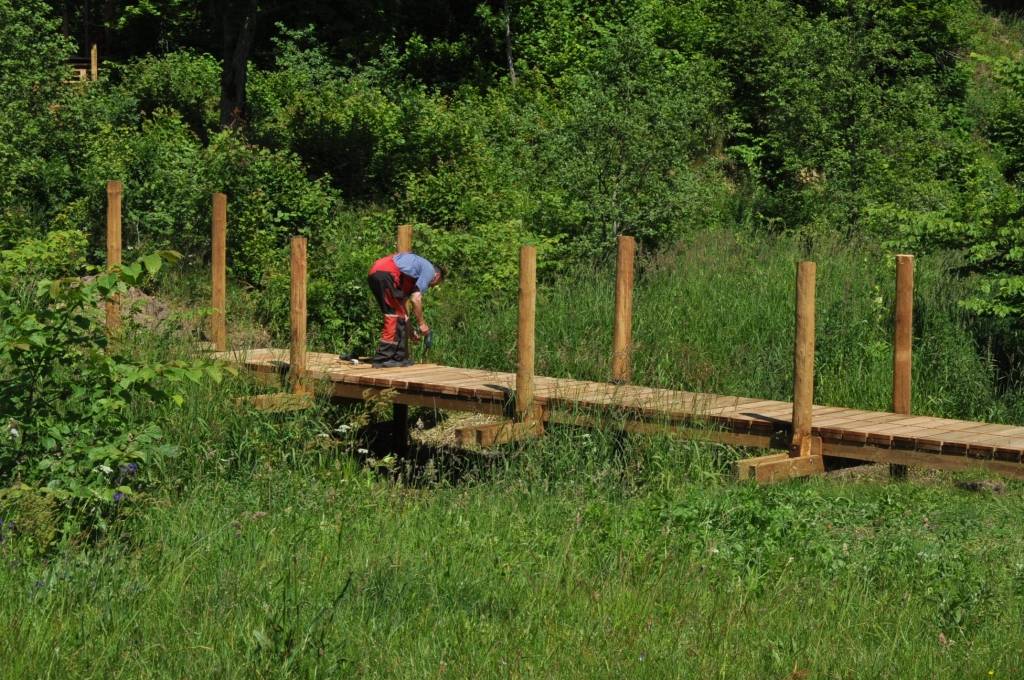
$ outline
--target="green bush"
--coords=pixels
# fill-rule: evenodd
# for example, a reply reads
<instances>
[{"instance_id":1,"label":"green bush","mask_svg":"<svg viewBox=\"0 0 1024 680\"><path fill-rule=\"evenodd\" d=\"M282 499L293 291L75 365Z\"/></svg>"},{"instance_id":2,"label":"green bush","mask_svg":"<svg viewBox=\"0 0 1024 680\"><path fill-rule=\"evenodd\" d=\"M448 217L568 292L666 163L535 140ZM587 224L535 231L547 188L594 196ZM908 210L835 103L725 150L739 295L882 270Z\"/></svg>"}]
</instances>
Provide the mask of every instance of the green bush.
<instances>
[{"instance_id":1,"label":"green bush","mask_svg":"<svg viewBox=\"0 0 1024 680\"><path fill-rule=\"evenodd\" d=\"M56 197L51 193L54 184L66 180L66 161L51 143L56 131L54 105L62 95L63 81L72 75L65 61L71 52L71 43L58 33L56 20L47 4L41 0L0 0L0 248L8 247L25 236L40 235L46 211Z\"/></svg>"},{"instance_id":2,"label":"green bush","mask_svg":"<svg viewBox=\"0 0 1024 680\"><path fill-rule=\"evenodd\" d=\"M117 68L119 86L115 90L119 96L126 96L137 102L139 110L145 114L151 114L159 108L174 108L195 134L206 140L219 126L220 66L218 60L209 54L198 54L187 51L178 51L162 55L149 55Z\"/></svg>"},{"instance_id":3,"label":"green bush","mask_svg":"<svg viewBox=\"0 0 1024 680\"><path fill-rule=\"evenodd\" d=\"M19 284L49 278L65 277L79 273L86 263L87 237L82 231L56 230L48 233L44 238L24 240L12 249L0 252L0 288L9 287Z\"/></svg>"},{"instance_id":4,"label":"green bush","mask_svg":"<svg viewBox=\"0 0 1024 680\"><path fill-rule=\"evenodd\" d=\"M340 204L338 195L323 178L311 181L298 157L285 150L276 151L250 144L235 132L225 131L216 135L202 154L203 164L202 176L209 191L224 191L228 196L229 225L228 238L229 266L237 278L255 284L265 284L268 276L287 263L287 248L289 237L298 234L314 236L329 225ZM200 233L208 244L209 209L204 207L205 213ZM210 201L208 192L203 200Z\"/></svg>"},{"instance_id":5,"label":"green bush","mask_svg":"<svg viewBox=\"0 0 1024 680\"><path fill-rule=\"evenodd\" d=\"M171 363L139 363L131 357L131 344L120 340L109 341L103 321L102 302L153 275L170 256L150 255L140 261L87 281L79 279L42 280L33 296L26 298L0 290L0 422L0 481L6 489L0 497L41 492L82 513L100 519L107 508L128 498L173 449L162 443L161 427L151 418L134 419L131 411L149 404L181 399L172 387L175 382L220 377L220 369L203 364Z\"/></svg>"}]
</instances>

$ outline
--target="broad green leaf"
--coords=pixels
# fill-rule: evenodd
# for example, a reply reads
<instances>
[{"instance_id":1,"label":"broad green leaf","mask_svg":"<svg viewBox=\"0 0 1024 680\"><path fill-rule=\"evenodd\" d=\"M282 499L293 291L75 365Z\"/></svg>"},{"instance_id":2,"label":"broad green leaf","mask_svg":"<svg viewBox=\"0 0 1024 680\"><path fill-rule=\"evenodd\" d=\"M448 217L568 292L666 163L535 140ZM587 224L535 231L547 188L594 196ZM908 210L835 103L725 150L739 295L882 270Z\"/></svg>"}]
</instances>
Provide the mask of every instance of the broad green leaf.
<instances>
[{"instance_id":1,"label":"broad green leaf","mask_svg":"<svg viewBox=\"0 0 1024 680\"><path fill-rule=\"evenodd\" d=\"M159 254L150 254L142 259L143 264L150 275L156 275L159 271L163 263L163 260Z\"/></svg>"}]
</instances>

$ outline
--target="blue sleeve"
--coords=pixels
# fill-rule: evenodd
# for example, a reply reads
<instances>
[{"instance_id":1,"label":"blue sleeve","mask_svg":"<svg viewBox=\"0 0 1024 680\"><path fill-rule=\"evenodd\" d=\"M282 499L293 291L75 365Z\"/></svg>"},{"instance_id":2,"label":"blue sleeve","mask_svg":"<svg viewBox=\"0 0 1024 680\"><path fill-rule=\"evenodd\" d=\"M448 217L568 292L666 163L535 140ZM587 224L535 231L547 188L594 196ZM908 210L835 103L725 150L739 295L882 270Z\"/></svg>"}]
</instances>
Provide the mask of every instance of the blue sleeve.
<instances>
[{"instance_id":1,"label":"blue sleeve","mask_svg":"<svg viewBox=\"0 0 1024 680\"><path fill-rule=\"evenodd\" d=\"M410 253L401 253L394 256L394 261L396 265L402 273L411 278L415 279L417 288L421 294L425 294L429 287L435 275L436 271L432 264L423 257Z\"/></svg>"}]
</instances>

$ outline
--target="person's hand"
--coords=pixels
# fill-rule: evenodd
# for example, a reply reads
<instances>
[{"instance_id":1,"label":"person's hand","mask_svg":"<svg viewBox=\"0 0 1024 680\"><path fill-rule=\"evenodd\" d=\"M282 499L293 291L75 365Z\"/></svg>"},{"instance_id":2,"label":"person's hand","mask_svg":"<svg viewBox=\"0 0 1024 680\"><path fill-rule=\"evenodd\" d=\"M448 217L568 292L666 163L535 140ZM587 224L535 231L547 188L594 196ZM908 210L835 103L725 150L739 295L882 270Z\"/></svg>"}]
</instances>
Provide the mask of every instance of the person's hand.
<instances>
[{"instance_id":1,"label":"person's hand","mask_svg":"<svg viewBox=\"0 0 1024 680\"><path fill-rule=\"evenodd\" d=\"M429 326L425 323L421 323L419 326L419 331L422 336L426 336L430 331L430 330Z\"/></svg>"}]
</instances>

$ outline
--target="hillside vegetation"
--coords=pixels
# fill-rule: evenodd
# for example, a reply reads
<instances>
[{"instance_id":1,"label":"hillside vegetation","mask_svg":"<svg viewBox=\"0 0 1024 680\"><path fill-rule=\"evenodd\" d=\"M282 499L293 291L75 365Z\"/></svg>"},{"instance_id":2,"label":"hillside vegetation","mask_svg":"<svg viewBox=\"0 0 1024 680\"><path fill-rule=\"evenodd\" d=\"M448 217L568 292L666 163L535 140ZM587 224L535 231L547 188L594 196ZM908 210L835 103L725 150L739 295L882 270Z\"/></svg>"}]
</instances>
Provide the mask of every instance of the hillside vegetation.
<instances>
[{"instance_id":1,"label":"hillside vegetation","mask_svg":"<svg viewBox=\"0 0 1024 680\"><path fill-rule=\"evenodd\" d=\"M537 372L600 381L609 377L615 237L638 237L634 377L636 383L783 400L791 396L794 261L818 261L816 402L885 411L890 405L894 252L915 253L914 413L1024 424L1021 318L1024 306L1024 23L999 4L966 0L731 0L323 2L155 0L94 3L0 0L0 621L0 662L11 677L747 677L752 678L1021 677L1024 658L1017 640L1024 617L1023 485L999 481L980 494L956 486L983 476L915 471L905 484L872 467L761 490L732 482L730 464L750 452L675 439L553 426L544 438L485 452L451 449L452 415L413 410L415 457L396 459L385 430L392 409L382 402L267 415L235 402L260 388L201 352L209 304L210 195L229 194L230 341L234 347L284 345L288 336L288 240L297 233L310 238L310 342L316 351L367 352L375 342L378 318L364 284L368 264L393 248L396 224L414 223L416 250L453 271L450 280L426 297L436 341L431 362L508 370L515 366L517 248L535 242L539 251ZM105 182L124 181L125 268L104 274ZM67 59L101 42L100 80L71 84ZM103 326L103 301L116 293L140 302L113 340Z\"/></svg>"}]
</instances>

